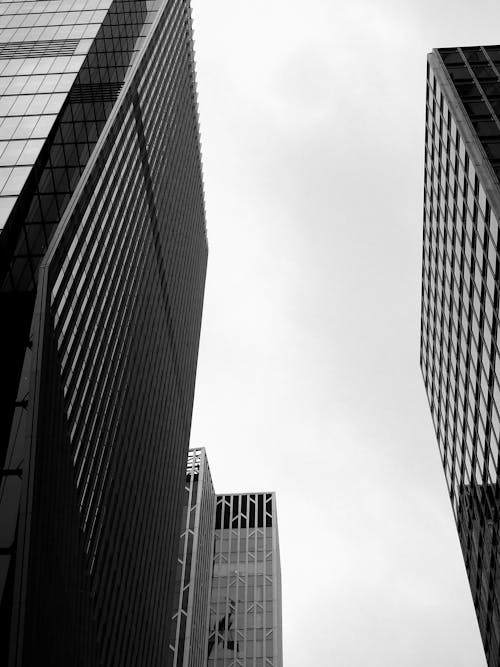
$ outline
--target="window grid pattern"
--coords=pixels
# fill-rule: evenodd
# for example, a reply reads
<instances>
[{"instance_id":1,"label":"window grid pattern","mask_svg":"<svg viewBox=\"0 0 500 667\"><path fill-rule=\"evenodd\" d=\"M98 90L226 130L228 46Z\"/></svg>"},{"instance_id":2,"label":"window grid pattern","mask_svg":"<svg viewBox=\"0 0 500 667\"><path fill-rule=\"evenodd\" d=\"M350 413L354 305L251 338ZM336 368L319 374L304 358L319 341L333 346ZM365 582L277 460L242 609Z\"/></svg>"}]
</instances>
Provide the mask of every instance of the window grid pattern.
<instances>
[{"instance_id":1,"label":"window grid pattern","mask_svg":"<svg viewBox=\"0 0 500 667\"><path fill-rule=\"evenodd\" d=\"M282 667L281 633L281 597L279 551L277 536L275 496L271 493L222 495L217 497L215 528L214 555L209 627L208 654L208 667Z\"/></svg>"},{"instance_id":2,"label":"window grid pattern","mask_svg":"<svg viewBox=\"0 0 500 667\"><path fill-rule=\"evenodd\" d=\"M487 47L476 47L441 49L438 50L445 67L463 104L469 119L498 178L500 174L500 46L491 46Z\"/></svg>"},{"instance_id":3,"label":"window grid pattern","mask_svg":"<svg viewBox=\"0 0 500 667\"><path fill-rule=\"evenodd\" d=\"M5 225L20 194L26 183L78 73L113 1L100 2L100 8L90 11L70 11L71 3L5 3L0 4L0 232ZM32 10L35 6L39 9L35 14ZM51 4L54 11L48 11Z\"/></svg>"},{"instance_id":4,"label":"window grid pattern","mask_svg":"<svg viewBox=\"0 0 500 667\"><path fill-rule=\"evenodd\" d=\"M45 558L31 561L26 585L25 664L34 664L33 647L55 648L48 630L37 623L45 604L57 605L49 618L69 625L73 603L81 608L67 634L67 649L78 655L77 647L92 645L100 664L122 666L142 664L164 666L169 650L170 607L174 590L183 473L189 438L207 254L203 192L189 7L187 0L165 0L158 10L157 19L136 58L92 154L87 156L85 173L75 185L50 250L41 265L33 333L33 363L39 370L31 388L32 411L36 415L29 442L37 442L33 483L37 499L24 519L40 529L30 543L30 553L43 553ZM78 518L78 546L65 541L75 523L69 521L53 542L49 539L61 484L49 483L53 476L67 480L69 502ZM85 571L76 585L83 603L64 597L62 584L57 604L51 598L50 552L57 546L54 562L62 563L71 577L81 561ZM65 409L44 420L42 405L55 400L59 395ZM46 664L69 664L50 657ZM134 49L133 29L126 36ZM127 71L121 59L114 67Z\"/></svg>"},{"instance_id":5,"label":"window grid pattern","mask_svg":"<svg viewBox=\"0 0 500 667\"><path fill-rule=\"evenodd\" d=\"M0 233L0 304L2 316L11 326L2 330L1 338L3 383L5 390L4 410L0 416L0 458L22 458L17 454L25 425L28 396L21 371L26 357L33 311L37 271L51 238L123 84L123 80L148 14L141 0L125 3L108 1L100 3L101 14L70 11L66 17L67 3L51 4L52 14L47 20L47 3L37 2L38 14L30 13L31 3L0 4L0 18L8 17L11 30L24 29L14 37L40 37L37 26L65 22L67 27L80 22L78 35L97 38L71 40L72 49L80 55L73 57L62 57L60 48L68 44L67 40L26 40L24 51L16 41L4 42L15 33L1 29L0 47L17 50L17 58L0 59L0 170L0 182L7 173L9 178L16 176L16 186L7 197L0 197L0 207L6 213L0 224L10 217L10 225ZM3 602L12 584L17 543L6 534L7 551L0 556L0 598ZM2 495L0 517L2 525L15 525L21 495L17 492L16 500ZM58 55L34 58L33 50L37 44L45 49L49 45L58 50ZM85 26L82 19L102 22ZM8 650L8 639L0 643L3 650ZM99 83L95 85L91 76L97 76ZM8 624L2 624L8 637ZM4 657L0 649L0 663Z\"/></svg>"},{"instance_id":6,"label":"window grid pattern","mask_svg":"<svg viewBox=\"0 0 500 667\"><path fill-rule=\"evenodd\" d=\"M6 16L15 17L21 15L34 14L39 17L46 12L80 12L108 8L111 0L21 0L12 2L2 2L0 9L0 16ZM8 27L8 23L2 23L2 27ZM13 18L14 21L18 20Z\"/></svg>"},{"instance_id":7,"label":"window grid pattern","mask_svg":"<svg viewBox=\"0 0 500 667\"><path fill-rule=\"evenodd\" d=\"M207 630L208 618L207 613L210 594L210 577L212 562L213 529L215 514L215 495L205 450L202 448L189 451L186 474L185 497L181 526L182 530L180 539L174 605L175 613L172 620L170 646L173 656L172 667L197 667L206 665L207 657Z\"/></svg>"},{"instance_id":8,"label":"window grid pattern","mask_svg":"<svg viewBox=\"0 0 500 667\"><path fill-rule=\"evenodd\" d=\"M24 221L23 227L12 224L4 230L4 243L9 249L9 260L1 263L8 267L7 275L3 277L2 290L30 290L35 286L38 268L58 223L73 192L121 89L147 14L144 1L136 0L117 0L110 7L103 21L91 27L95 37L86 48L84 61L75 63L78 72L58 76L57 69L43 76L13 76L0 103L10 99L15 106L9 108L9 114L17 121L15 105L26 110L25 115L19 122L13 135L0 142L0 152L4 146L0 161L0 177L13 178L18 172L24 177L17 182L16 189L24 189L21 198L9 190L8 201L16 204L16 209L12 214L13 219ZM30 115L30 98L50 98L40 119ZM23 94L34 85L55 87L51 93ZM21 133L33 132L33 123L38 138L25 139ZM21 86L21 93L8 94L10 85Z\"/></svg>"},{"instance_id":9,"label":"window grid pattern","mask_svg":"<svg viewBox=\"0 0 500 667\"><path fill-rule=\"evenodd\" d=\"M500 665L500 583L498 535L500 498L498 480L500 429L500 332L498 324L499 288L499 234L498 211L494 211L479 175L480 168L472 162L459 128L464 119L459 102L446 96L456 94L456 88L448 86L438 57L436 51L432 66L428 65L426 120L421 340L420 361L450 496L466 564L482 637L490 667ZM465 50L439 50L448 63L459 61L469 74L472 68L463 65ZM486 139L477 123L483 121L473 117L468 119L478 132L484 148ZM490 126L491 137L497 132Z\"/></svg>"},{"instance_id":10,"label":"window grid pattern","mask_svg":"<svg viewBox=\"0 0 500 667\"><path fill-rule=\"evenodd\" d=\"M33 58L37 58L57 56L73 55L79 44L79 40L71 39L66 40L47 40L35 41L9 42L5 44L0 44L0 59Z\"/></svg>"},{"instance_id":11,"label":"window grid pattern","mask_svg":"<svg viewBox=\"0 0 500 667\"><path fill-rule=\"evenodd\" d=\"M75 233L56 280L52 295L57 337L84 538L84 548L90 559L90 571L96 596L98 618L110 615L110 609L116 607L115 628L102 637L105 664L111 655L110 647L123 639L125 649L131 648L131 636L118 621L121 598L143 573L137 562L132 570L115 566L114 577L110 577L106 528L115 532L123 519L109 515L106 497L109 493L108 480L116 475L117 455L123 435L118 425L129 422L138 428L142 419L154 422L150 406L144 405L144 414L123 414L131 379L127 374L128 360L133 357L138 333L148 320L154 346L161 348L159 337L166 331L168 340L161 364L154 370L151 350L137 367L136 392L148 396L147 384L154 383L160 406L170 397L171 408L155 418L160 432L175 425L174 440L187 443L196 360L197 338L204 271L205 240L203 200L200 176L197 125L192 123L192 80L189 47L185 41L187 19L184 2L171 3L173 8L152 58L142 60L154 64L148 85L142 72L131 87L127 111L119 121L103 171L106 177L98 179L80 228ZM163 170L157 184L151 162L156 152L171 158L172 172ZM182 236L190 233L197 246L188 255ZM122 517L131 516L142 509L126 501ZM160 469L166 466L165 451L153 451ZM142 111L140 102L148 92L155 101ZM163 67L170 76L169 86L163 86ZM149 284L151 291L144 303L144 283ZM173 114L177 133L167 125ZM150 441L154 435L150 432L142 441ZM177 355L186 345L188 354ZM166 227L158 228L162 218ZM164 365L169 358L168 374ZM138 550L144 559L144 548Z\"/></svg>"}]
</instances>

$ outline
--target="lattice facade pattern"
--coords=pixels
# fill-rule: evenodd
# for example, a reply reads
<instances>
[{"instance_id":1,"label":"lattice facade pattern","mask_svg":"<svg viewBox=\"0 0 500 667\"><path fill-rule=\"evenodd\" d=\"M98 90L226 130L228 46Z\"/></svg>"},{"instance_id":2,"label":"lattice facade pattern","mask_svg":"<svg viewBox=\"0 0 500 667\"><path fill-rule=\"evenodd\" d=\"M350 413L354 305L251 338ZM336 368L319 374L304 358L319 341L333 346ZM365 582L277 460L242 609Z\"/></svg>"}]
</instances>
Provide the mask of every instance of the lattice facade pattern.
<instances>
[{"instance_id":1,"label":"lattice facade pattern","mask_svg":"<svg viewBox=\"0 0 500 667\"><path fill-rule=\"evenodd\" d=\"M181 526L182 530L180 539L174 605L175 611L171 628L170 649L173 654L173 667L196 667L205 665L207 658L207 626L213 551L213 530L215 515L215 495L205 450L201 448L189 451L186 474L185 499Z\"/></svg>"},{"instance_id":2,"label":"lattice facade pattern","mask_svg":"<svg viewBox=\"0 0 500 667\"><path fill-rule=\"evenodd\" d=\"M189 450L185 492L186 496L180 544L176 599L171 630L171 649L175 654L177 667L282 667L281 571L275 493L254 493L215 495L206 460L205 449ZM204 648L200 651L199 644L202 635Z\"/></svg>"},{"instance_id":3,"label":"lattice facade pattern","mask_svg":"<svg viewBox=\"0 0 500 667\"><path fill-rule=\"evenodd\" d=\"M212 586L210 605L208 667L282 667L280 559L277 528L275 495L271 493L221 495L217 497Z\"/></svg>"},{"instance_id":4,"label":"lattice facade pattern","mask_svg":"<svg viewBox=\"0 0 500 667\"><path fill-rule=\"evenodd\" d=\"M500 190L500 47L435 49L428 59L427 82L421 341L421 366L486 655L490 667L500 666L500 489L498 481L500 434L500 335L499 318L500 276L499 250Z\"/></svg>"}]
</instances>

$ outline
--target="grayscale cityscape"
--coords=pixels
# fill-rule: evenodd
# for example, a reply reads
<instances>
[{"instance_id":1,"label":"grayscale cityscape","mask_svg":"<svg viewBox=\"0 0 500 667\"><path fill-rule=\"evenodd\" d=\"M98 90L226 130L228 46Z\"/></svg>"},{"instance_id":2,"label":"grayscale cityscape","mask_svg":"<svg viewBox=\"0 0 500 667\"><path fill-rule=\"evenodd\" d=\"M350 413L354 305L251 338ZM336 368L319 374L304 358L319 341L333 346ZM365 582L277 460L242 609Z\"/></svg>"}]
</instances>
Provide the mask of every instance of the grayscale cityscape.
<instances>
[{"instance_id":1,"label":"grayscale cityscape","mask_svg":"<svg viewBox=\"0 0 500 667\"><path fill-rule=\"evenodd\" d=\"M288 0L0 0L0 665L8 667L366 667L500 667L500 5L493 1L357 0L347 3Z\"/></svg>"}]
</instances>

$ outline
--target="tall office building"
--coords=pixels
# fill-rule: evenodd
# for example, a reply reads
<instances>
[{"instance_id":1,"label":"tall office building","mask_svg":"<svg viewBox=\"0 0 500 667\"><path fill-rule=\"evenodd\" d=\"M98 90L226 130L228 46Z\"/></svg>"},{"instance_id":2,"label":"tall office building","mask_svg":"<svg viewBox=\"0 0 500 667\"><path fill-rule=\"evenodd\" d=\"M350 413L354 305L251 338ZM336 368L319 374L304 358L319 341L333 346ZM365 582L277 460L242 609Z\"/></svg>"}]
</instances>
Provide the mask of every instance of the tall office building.
<instances>
[{"instance_id":1,"label":"tall office building","mask_svg":"<svg viewBox=\"0 0 500 667\"><path fill-rule=\"evenodd\" d=\"M427 84L421 347L421 366L485 651L490 667L500 666L500 487L498 478L500 431L500 328L499 323L500 267L499 257L500 183L500 46L436 49L428 57Z\"/></svg>"},{"instance_id":2,"label":"tall office building","mask_svg":"<svg viewBox=\"0 0 500 667\"><path fill-rule=\"evenodd\" d=\"M170 638L170 647L173 667L205 667L207 658L207 628L213 554L214 524L216 499L205 449L191 449L188 454L184 500L178 557L176 582Z\"/></svg>"},{"instance_id":3,"label":"tall office building","mask_svg":"<svg viewBox=\"0 0 500 667\"><path fill-rule=\"evenodd\" d=\"M185 463L188 447L207 256L207 250L189 0L30 0L0 3L0 366L2 375L0 525L0 663L18 667L32 665L166 665L169 658L170 605L173 599Z\"/></svg>"},{"instance_id":4,"label":"tall office building","mask_svg":"<svg viewBox=\"0 0 500 667\"><path fill-rule=\"evenodd\" d=\"M187 468L184 518L179 551L177 586L177 602L174 607L170 649L175 655L174 667L282 667L281 575L275 493L252 493L215 495L204 449L191 450Z\"/></svg>"},{"instance_id":5,"label":"tall office building","mask_svg":"<svg viewBox=\"0 0 500 667\"><path fill-rule=\"evenodd\" d=\"M217 496L214 548L214 558L210 607L208 653L208 667L282 667L281 604L281 576L275 493L244 493Z\"/></svg>"}]
</instances>

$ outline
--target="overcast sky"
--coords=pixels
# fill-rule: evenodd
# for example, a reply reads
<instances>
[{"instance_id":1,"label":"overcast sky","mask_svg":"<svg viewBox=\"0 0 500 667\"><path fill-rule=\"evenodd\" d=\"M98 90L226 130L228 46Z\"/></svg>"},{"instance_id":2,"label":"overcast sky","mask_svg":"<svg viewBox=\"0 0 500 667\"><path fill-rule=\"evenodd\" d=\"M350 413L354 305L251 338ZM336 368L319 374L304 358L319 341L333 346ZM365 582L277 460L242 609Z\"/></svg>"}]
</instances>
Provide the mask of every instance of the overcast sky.
<instances>
[{"instance_id":1,"label":"overcast sky","mask_svg":"<svg viewBox=\"0 0 500 667\"><path fill-rule=\"evenodd\" d=\"M277 492L283 583L284 667L325 666L348 667L485 667L484 656L419 367L419 342L426 53L434 47L500 43L500 5L497 1L311 0L193 0L193 7L209 245L209 257L191 446L206 446L217 492L272 490Z\"/></svg>"}]
</instances>

